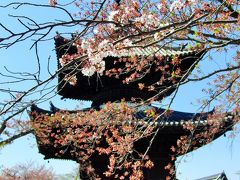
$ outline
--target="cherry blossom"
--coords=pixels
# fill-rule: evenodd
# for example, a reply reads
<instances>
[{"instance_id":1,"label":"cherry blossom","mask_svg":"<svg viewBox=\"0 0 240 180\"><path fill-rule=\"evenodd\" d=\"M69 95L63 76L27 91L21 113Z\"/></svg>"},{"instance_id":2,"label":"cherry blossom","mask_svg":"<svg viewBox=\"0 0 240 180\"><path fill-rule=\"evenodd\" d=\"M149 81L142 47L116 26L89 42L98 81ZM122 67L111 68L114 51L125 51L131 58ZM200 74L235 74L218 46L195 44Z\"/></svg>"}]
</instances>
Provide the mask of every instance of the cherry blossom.
<instances>
[{"instance_id":1,"label":"cherry blossom","mask_svg":"<svg viewBox=\"0 0 240 180\"><path fill-rule=\"evenodd\" d=\"M96 71L96 70L95 66L91 65L88 65L84 67L81 69L82 74L85 76L89 76L89 77L93 75Z\"/></svg>"},{"instance_id":2,"label":"cherry blossom","mask_svg":"<svg viewBox=\"0 0 240 180\"><path fill-rule=\"evenodd\" d=\"M107 39L103 40L103 41L99 43L98 47L98 51L109 51L113 50L113 45L110 41L109 43L109 40L105 40Z\"/></svg>"},{"instance_id":3,"label":"cherry blossom","mask_svg":"<svg viewBox=\"0 0 240 180\"><path fill-rule=\"evenodd\" d=\"M49 0L49 5L52 6L56 6L57 4L57 0Z\"/></svg>"},{"instance_id":4,"label":"cherry blossom","mask_svg":"<svg viewBox=\"0 0 240 180\"><path fill-rule=\"evenodd\" d=\"M127 47L130 46L134 45L133 44L133 43L130 39L126 39L123 41L123 45Z\"/></svg>"},{"instance_id":5,"label":"cherry blossom","mask_svg":"<svg viewBox=\"0 0 240 180\"><path fill-rule=\"evenodd\" d=\"M66 81L71 85L74 85L72 86L76 85L77 81L77 79L76 75L70 76L71 75L66 75L64 79Z\"/></svg>"},{"instance_id":6,"label":"cherry blossom","mask_svg":"<svg viewBox=\"0 0 240 180\"><path fill-rule=\"evenodd\" d=\"M182 0L176 0L173 2L172 3L170 7L170 11L179 10L181 10L184 6L184 2L183 4Z\"/></svg>"},{"instance_id":7,"label":"cherry blossom","mask_svg":"<svg viewBox=\"0 0 240 180\"><path fill-rule=\"evenodd\" d=\"M116 11L112 11L109 13L108 20L110 21L114 21L115 20L115 16L116 18L119 12L117 9Z\"/></svg>"},{"instance_id":8,"label":"cherry blossom","mask_svg":"<svg viewBox=\"0 0 240 180\"><path fill-rule=\"evenodd\" d=\"M177 153L187 152L187 144L196 145L200 137L206 138L202 143L208 143L218 130L222 123L213 119L223 118L220 112L227 112L240 113L240 78L239 73L240 63L239 42L240 20L238 0L216 1L182 0L143 1L137 0L122 0L119 4L112 0L92 0L88 1L78 0L60 3L57 7L57 0L48 0L49 5L56 8L48 8L53 14L57 11L56 19L46 16L45 22L38 18L28 17L23 8L23 14L19 14L21 7L27 6L32 7L36 10L42 8L46 9L46 5L40 4L36 1L27 4L20 2L5 4L2 8L7 10L2 12L16 11L16 15L9 18L17 22L16 26L9 26L8 21L2 20L1 25L4 36L1 36L0 50L9 49L16 44L29 45L28 40L36 47L36 54L41 52L39 48L48 40L52 39L53 31L57 30L61 43L67 45L56 50L66 50L70 48L69 54L65 53L59 60L59 70L53 72L51 66L45 69L47 60L38 60L37 71L22 72L18 70L10 71L11 67L6 67L1 73L2 78L1 89L2 97L10 97L2 101L1 105L0 145L4 146L15 139L31 132L31 128L22 113L34 102L41 103L57 88L50 83L60 73L64 76L65 84L75 85L79 81L78 77L82 75L88 77L94 76L101 80L102 76L116 78L123 77L123 83L133 83L144 91L154 91L159 94L165 93L166 88L157 88L165 82L176 84L176 78L186 77L192 69L182 71L179 67L181 63L179 56L170 55L173 48L186 53L193 51L207 51L199 64L194 64L195 70L190 77L179 82L177 88L182 85L199 81L211 80L203 90L206 98L198 101L203 111L213 103L218 106L213 118L208 121L209 129L198 134L193 132L194 137L181 137L177 143L180 147L171 148ZM134 110L126 106L114 108L107 103L108 108L99 112L77 113L73 116L66 113L59 113L47 118L40 117L45 126L36 125L36 129L43 129L42 137L50 137L54 139L54 146L66 145L71 141L76 145L74 150L87 172L91 174L94 170L87 158L94 152L111 157L112 153L116 162L114 167L110 167L108 173L111 177L131 179L140 179L144 166L152 165L144 160L135 166L136 159L131 159L132 145L137 138L141 138L139 134L146 136L153 131L142 125L140 129L130 122L134 120L133 114ZM143 84L139 82L148 74L150 67L163 74L156 83ZM168 52L164 55L149 54L145 56L138 52L156 47L160 47L159 52ZM113 58L116 64L123 64L123 67L109 69L105 67L110 56L120 58ZM52 127L60 128L60 124L65 127L68 122L67 132L61 133L61 129L51 133ZM183 127L192 132L199 127L187 125ZM127 172L129 174L113 174L112 170ZM202 70L202 64L218 64L213 67L208 66ZM102 139L106 140L107 147L100 147ZM154 113L149 112L148 117L155 117ZM232 121L236 123L240 121L237 117ZM174 96L169 98L174 98L180 91L175 91ZM73 29L78 30L70 37ZM150 102L142 101L140 106ZM49 139L44 139L44 143L49 143ZM23 121L19 122L19 118L24 117ZM132 97L133 102L139 101ZM27 82L26 86L19 84ZM94 127L90 132L88 127ZM170 71L173 65L175 70ZM128 156L125 160L120 158ZM158 97L152 97L152 101ZM16 84L20 86L10 86ZM57 154L65 153L62 151Z\"/></svg>"},{"instance_id":9,"label":"cherry blossom","mask_svg":"<svg viewBox=\"0 0 240 180\"><path fill-rule=\"evenodd\" d=\"M89 39L85 39L84 40L83 39L81 43L81 47L83 50L87 50L91 49L91 44Z\"/></svg>"}]
</instances>

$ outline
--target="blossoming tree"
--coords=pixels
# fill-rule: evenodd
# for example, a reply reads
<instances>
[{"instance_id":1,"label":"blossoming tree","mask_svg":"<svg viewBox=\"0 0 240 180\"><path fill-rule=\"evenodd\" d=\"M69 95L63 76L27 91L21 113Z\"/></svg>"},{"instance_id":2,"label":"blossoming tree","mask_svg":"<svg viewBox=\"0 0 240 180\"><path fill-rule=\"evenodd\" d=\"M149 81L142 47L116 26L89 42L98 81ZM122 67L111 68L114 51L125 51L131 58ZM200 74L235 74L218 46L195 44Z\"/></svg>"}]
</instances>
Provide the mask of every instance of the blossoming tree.
<instances>
[{"instance_id":1,"label":"blossoming tree","mask_svg":"<svg viewBox=\"0 0 240 180\"><path fill-rule=\"evenodd\" d=\"M4 5L0 8L12 8L17 9L27 6L42 8L51 8L52 11L59 10L67 17L63 20L49 21L41 23L27 16L13 16L24 29L19 31L7 27L4 23L0 23L0 27L4 31L4 35L1 39L0 48L9 48L29 39L34 39L31 48L35 48L37 58L38 56L38 46L44 41L52 37L52 29L58 29L57 39L67 32L61 32L62 27L73 27L78 30L72 34L71 39L64 40L76 49L76 53L67 53L58 59L60 68L45 79L39 78L42 71L41 62L38 58L38 70L36 73L15 72L7 71L11 75L3 74L0 76L13 78L12 83L17 81L24 82L30 79L35 82L33 86L23 91L16 89L2 88L0 92L9 94L12 98L1 104L1 118L0 133L5 139L1 139L0 145L5 145L20 137L32 132L32 128L29 123L15 118L32 105L32 101L36 103L46 100L45 96L54 91L56 86L49 86L50 82L60 73L69 68L74 69L73 73L66 74L64 78L65 83L75 86L78 80L76 74L80 73L89 78L96 74L100 83L102 75L117 78L125 74L122 84L130 84L144 78L153 64L159 64L155 69L165 72L157 82L150 84L138 83L139 89L157 92L155 96L145 101L140 101L141 105L151 103L167 90L157 88L163 81L174 82L178 79L177 83L172 83L171 87L176 89L168 105L165 113L169 113L172 102L178 92L178 88L184 84L210 79L214 79L205 90L208 96L201 104L202 112L214 101L218 102L215 112L210 118L215 119L224 116L223 112L229 111L239 114L240 83L239 78L240 59L239 42L239 26L240 22L239 7L239 0L217 0L213 1L195 0L165 0L161 1L137 0L132 1L128 0L116 1L105 0L91 1L76 0L63 4L54 0L50 0L49 5L15 2ZM68 129L69 134L59 139L58 143L66 144L70 138L78 148L86 150L78 154L82 161L86 161L96 151L101 154L107 154L110 158L109 170L104 173L109 177L138 179L143 178L142 168L151 168L153 164L146 154L139 154L141 160L135 160L128 154L134 150L134 146L126 146L140 139L152 135L156 130L150 125L136 129L128 125L119 127L120 120L133 119L134 108L126 106L123 101L119 109L108 103L102 110L79 113L77 117L66 116L65 121L72 124L80 124L83 130L80 137L74 133L72 128ZM193 65L198 72L188 77L192 70L181 72L180 67L169 72L169 65L161 65L162 56L158 56L156 61L154 53L145 58L137 58L135 50L156 46L164 49L173 49L178 46L180 51L193 51L200 50L206 52L202 61L212 60L212 54L217 53L221 55L231 53L231 57L226 63L217 69L206 72L201 70L198 61ZM110 56L118 58L118 62L125 62L125 67L107 69L105 58ZM102 139L101 132L103 132L109 146L105 148L93 146L93 141L86 143L91 137L95 137L94 143L99 144ZM191 138L182 138L178 141L179 151L188 151L187 142L193 142ZM218 130L215 125L202 134L198 134L195 138L206 137L212 137ZM177 53L173 58L171 65L176 66L182 63ZM90 165L86 164L86 169L93 177L97 177ZM25 98L33 94L40 95L33 100L26 101ZM127 171L121 172L123 167L127 169L131 168L131 175ZM149 117L159 116L152 112L148 112ZM72 12L72 6L76 6L80 10ZM187 126L188 131L194 131L195 127ZM78 144L74 139L79 139L85 144ZM56 120L50 117L46 122L52 122ZM38 123L32 126L41 129ZM233 122L238 123L238 115ZM103 122L109 117L111 121ZM129 148L122 150L123 145ZM60 113L55 116L65 116ZM92 126L91 131L86 127ZM217 123L210 122L210 126ZM4 85L10 82L3 82ZM174 146L172 151L176 151Z\"/></svg>"},{"instance_id":2,"label":"blossoming tree","mask_svg":"<svg viewBox=\"0 0 240 180\"><path fill-rule=\"evenodd\" d=\"M27 179L31 180L36 179L43 179L50 180L54 179L55 175L52 169L47 168L43 165L37 165L32 162L28 162L24 164L19 164L11 168L1 168L0 178L3 179L9 180L22 179Z\"/></svg>"}]
</instances>

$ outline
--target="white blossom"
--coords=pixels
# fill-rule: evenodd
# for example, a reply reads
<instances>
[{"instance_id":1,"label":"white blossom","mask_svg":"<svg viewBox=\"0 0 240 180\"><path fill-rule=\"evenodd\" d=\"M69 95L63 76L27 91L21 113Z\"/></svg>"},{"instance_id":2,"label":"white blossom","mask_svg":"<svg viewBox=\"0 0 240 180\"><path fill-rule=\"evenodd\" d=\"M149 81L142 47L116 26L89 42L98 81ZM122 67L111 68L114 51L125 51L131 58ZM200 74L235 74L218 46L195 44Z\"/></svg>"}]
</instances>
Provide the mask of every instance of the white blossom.
<instances>
[{"instance_id":1,"label":"white blossom","mask_svg":"<svg viewBox=\"0 0 240 180\"><path fill-rule=\"evenodd\" d=\"M135 21L138 22L139 22L144 25L144 26L149 28L150 27L157 27L159 24L159 20L156 15L152 14L145 14L147 13L143 14L142 16L136 18Z\"/></svg>"},{"instance_id":2,"label":"white blossom","mask_svg":"<svg viewBox=\"0 0 240 180\"><path fill-rule=\"evenodd\" d=\"M89 54L88 57L90 64L94 64L92 65L96 64L102 60L102 58L97 54L98 55L94 54Z\"/></svg>"},{"instance_id":3,"label":"white blossom","mask_svg":"<svg viewBox=\"0 0 240 180\"><path fill-rule=\"evenodd\" d=\"M93 32L96 34L100 33L99 32L98 28L96 28L98 27L94 28Z\"/></svg>"},{"instance_id":4,"label":"white blossom","mask_svg":"<svg viewBox=\"0 0 240 180\"><path fill-rule=\"evenodd\" d=\"M163 7L163 4L161 3L157 5L157 7L160 11Z\"/></svg>"},{"instance_id":5,"label":"white blossom","mask_svg":"<svg viewBox=\"0 0 240 180\"><path fill-rule=\"evenodd\" d=\"M74 74L74 76L70 77L69 81L68 81L70 85L71 85L75 86L77 82L77 78Z\"/></svg>"},{"instance_id":6,"label":"white blossom","mask_svg":"<svg viewBox=\"0 0 240 180\"><path fill-rule=\"evenodd\" d=\"M175 31L174 27L171 27L169 33L173 33Z\"/></svg>"},{"instance_id":7,"label":"white blossom","mask_svg":"<svg viewBox=\"0 0 240 180\"><path fill-rule=\"evenodd\" d=\"M81 69L81 71L84 76L88 76L89 77L93 75L96 71L96 70L95 66L91 65L90 66L86 66Z\"/></svg>"},{"instance_id":8,"label":"white blossom","mask_svg":"<svg viewBox=\"0 0 240 180\"><path fill-rule=\"evenodd\" d=\"M82 40L81 47L83 50L88 50L89 49L91 45L89 41L90 40L84 40L86 39Z\"/></svg>"},{"instance_id":9,"label":"white blossom","mask_svg":"<svg viewBox=\"0 0 240 180\"><path fill-rule=\"evenodd\" d=\"M188 1L192 7L196 7L197 3L198 5L198 0L190 0Z\"/></svg>"},{"instance_id":10,"label":"white blossom","mask_svg":"<svg viewBox=\"0 0 240 180\"><path fill-rule=\"evenodd\" d=\"M104 40L100 43L99 43L98 47L98 51L109 51L113 49L113 44L112 43L105 39L106 40Z\"/></svg>"},{"instance_id":11,"label":"white blossom","mask_svg":"<svg viewBox=\"0 0 240 180\"><path fill-rule=\"evenodd\" d=\"M102 74L104 72L105 68L105 61L101 60L103 61L101 61L96 65L97 67L97 73Z\"/></svg>"},{"instance_id":12,"label":"white blossom","mask_svg":"<svg viewBox=\"0 0 240 180\"><path fill-rule=\"evenodd\" d=\"M66 75L64 78L65 82L66 81L71 85L75 86L77 82L77 78L76 75L70 76L71 75Z\"/></svg>"},{"instance_id":13,"label":"white blossom","mask_svg":"<svg viewBox=\"0 0 240 180\"><path fill-rule=\"evenodd\" d=\"M160 39L160 33L158 32L157 31L154 35L154 40L157 41Z\"/></svg>"},{"instance_id":14,"label":"white blossom","mask_svg":"<svg viewBox=\"0 0 240 180\"><path fill-rule=\"evenodd\" d=\"M111 29L115 30L115 31L119 29L119 27L118 27L114 24L111 23L111 24L106 25Z\"/></svg>"},{"instance_id":15,"label":"white blossom","mask_svg":"<svg viewBox=\"0 0 240 180\"><path fill-rule=\"evenodd\" d=\"M59 62L62 67L64 66L66 62L64 62L66 61L62 59L64 58L59 58Z\"/></svg>"},{"instance_id":16,"label":"white blossom","mask_svg":"<svg viewBox=\"0 0 240 180\"><path fill-rule=\"evenodd\" d=\"M127 46L132 46L133 45L131 40L127 39L126 38L123 42L124 45Z\"/></svg>"},{"instance_id":17,"label":"white blossom","mask_svg":"<svg viewBox=\"0 0 240 180\"><path fill-rule=\"evenodd\" d=\"M100 74L102 74L104 72L105 68L105 60L104 62L103 58L109 56L105 54L107 53L99 53L97 54L93 54L90 56L89 57L89 64L81 69L83 75L85 76L89 76L89 77L93 75L96 72ZM109 50L108 52L110 52Z\"/></svg>"},{"instance_id":18,"label":"white blossom","mask_svg":"<svg viewBox=\"0 0 240 180\"><path fill-rule=\"evenodd\" d=\"M109 22L110 21L114 21L114 17L119 13L118 9L117 11L111 11L108 17Z\"/></svg>"},{"instance_id":19,"label":"white blossom","mask_svg":"<svg viewBox=\"0 0 240 180\"><path fill-rule=\"evenodd\" d=\"M183 8L184 6L184 4L180 1L182 0L176 0L171 4L170 9L170 11L179 10Z\"/></svg>"}]
</instances>

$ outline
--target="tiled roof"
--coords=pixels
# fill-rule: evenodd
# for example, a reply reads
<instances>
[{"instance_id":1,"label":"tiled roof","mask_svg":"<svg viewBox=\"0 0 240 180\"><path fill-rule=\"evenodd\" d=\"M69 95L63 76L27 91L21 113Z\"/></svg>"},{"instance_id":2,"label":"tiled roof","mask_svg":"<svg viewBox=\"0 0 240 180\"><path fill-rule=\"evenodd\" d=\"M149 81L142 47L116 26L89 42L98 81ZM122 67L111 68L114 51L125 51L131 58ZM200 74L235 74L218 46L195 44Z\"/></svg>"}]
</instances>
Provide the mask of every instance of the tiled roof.
<instances>
[{"instance_id":1,"label":"tiled roof","mask_svg":"<svg viewBox=\"0 0 240 180\"><path fill-rule=\"evenodd\" d=\"M225 173L223 172L221 173L220 173L213 175L198 179L195 180L228 180L228 179Z\"/></svg>"},{"instance_id":2,"label":"tiled roof","mask_svg":"<svg viewBox=\"0 0 240 180\"><path fill-rule=\"evenodd\" d=\"M196 54L198 52L202 52L202 50L201 49L195 50L184 50L180 48L182 47L176 47L162 46L154 44L155 45L152 45L145 47L138 45L135 46L137 47L130 47L130 51L128 54L128 51L124 51L117 56L120 57L128 57L134 55L132 54L139 56L154 56L152 55L159 56L170 56L177 55L184 56L192 54ZM71 44L67 44L68 41L72 41L71 40L67 40L60 36L59 35L56 39L55 37L55 44L57 49L59 47L64 48L64 46L68 46ZM111 56L111 54L108 55Z\"/></svg>"},{"instance_id":3,"label":"tiled roof","mask_svg":"<svg viewBox=\"0 0 240 180\"><path fill-rule=\"evenodd\" d=\"M202 126L206 125L207 123L207 118L211 113L212 115L213 111L205 113L191 113L176 111L172 111L168 116L164 115L165 109L159 108L155 108L156 114L164 114L157 119L158 120L152 121L152 119L147 117L144 109L137 112L135 116L139 119L139 121L135 123L138 123L140 124L145 123L153 124L157 126L163 127L167 127L182 126L185 124L191 123L195 125ZM31 110L36 112L40 114L43 114L51 116L61 109L55 107L51 102L50 104L50 111L44 110L40 108L39 109L36 105L32 105ZM230 123L233 118L233 115L229 114L224 117L223 121ZM79 111L87 111L90 109L88 108L80 110ZM78 111L69 111L71 115L71 113L77 113ZM153 108L154 107L148 106L149 107Z\"/></svg>"},{"instance_id":4,"label":"tiled roof","mask_svg":"<svg viewBox=\"0 0 240 180\"><path fill-rule=\"evenodd\" d=\"M169 116L164 115L165 109L157 108L156 111L157 114L164 114L158 118L154 123L159 126L180 126L189 123L191 123L195 125L206 125L208 116L213 113L213 111L205 113L191 113L176 111L172 111ZM136 115L138 119L147 119L146 114L144 111L144 110L140 111L136 114ZM226 122L230 122L233 118L233 116L231 115L226 115L223 120Z\"/></svg>"},{"instance_id":5,"label":"tiled roof","mask_svg":"<svg viewBox=\"0 0 240 180\"><path fill-rule=\"evenodd\" d=\"M106 52L104 57L106 71L115 68L125 69L125 63L120 61L116 64L119 57L125 57L134 56L146 58L147 57L153 57L152 65L149 64L148 69L142 78L139 78L134 81L127 84L123 83L126 78L131 75L132 72L120 74L118 79L113 76L109 77L104 73L99 79L99 75L95 74L91 77L85 76L77 70L76 72L69 68L66 69L58 74L58 89L57 93L64 98L67 98L83 100L92 100L94 108L109 101L113 102L124 98L128 101L130 101L132 97L147 100L155 96L159 100L173 93L177 86L172 86L180 81L182 81L187 77L185 74L184 79L180 76L174 78L174 81L169 80L173 72L180 69L182 73L186 72L190 72L195 68L194 64L198 62L202 58L205 53L205 51L201 49L193 50L184 50L180 47L162 47L158 45L155 45L144 47L136 45L135 47L129 47L131 50L122 50L118 53L110 52ZM55 38L56 51L58 59L62 57L66 52L70 54L77 53L77 48L69 43L71 40L66 40L60 36ZM72 74L76 73L77 79L77 83L74 87L64 80L65 74ZM149 91L147 88L140 90L138 83L143 83L146 87L155 84L155 89L165 89L164 93L158 93L158 91ZM179 55L181 63L177 65L172 64L173 55ZM163 61L159 62L160 64L154 62L159 56L163 57ZM167 68L168 73L162 70L157 68L159 65ZM157 84L160 79L163 80L161 84Z\"/></svg>"},{"instance_id":6,"label":"tiled roof","mask_svg":"<svg viewBox=\"0 0 240 180\"><path fill-rule=\"evenodd\" d=\"M184 56L194 54L198 53L196 52L198 51L188 50L182 50L175 48L167 48L165 47L161 48L160 46L154 45L155 46L151 46L143 48L137 47L131 48L131 53L120 53L120 55L118 56L124 57L128 57L134 54L134 55L139 56L172 56L177 55Z\"/></svg>"},{"instance_id":7,"label":"tiled roof","mask_svg":"<svg viewBox=\"0 0 240 180\"><path fill-rule=\"evenodd\" d=\"M195 114L193 113L189 113L174 111L168 116L163 116L156 121L153 121L153 118L146 118L146 114L144 109L137 111L136 116L140 119L131 122L127 121L126 123L134 123L138 124L145 123L142 125L146 125L151 124L161 127L161 131L159 131L156 142L159 143L163 142L164 143L171 143L176 140L178 140L174 138L178 138L183 135L189 135L190 132L183 127L183 125L189 123L197 123L198 127L195 132L201 132L203 127L209 127L206 120L208 115L213 112L200 114L200 113ZM45 144L40 137L36 135L37 142L39 150L45 157L45 159L53 158L64 159L68 159L75 160L77 159L73 156L70 154L71 148L65 146L58 148L54 147L54 145L50 143L51 144ZM30 115L33 122L38 115L43 116L54 116L55 113L59 111L59 109L55 107L51 104L50 111L44 110L39 108L34 104L31 109ZM230 117L226 117L228 122L224 124L222 128L221 126L221 131L215 135L213 139L217 138L226 132L226 131L231 130L233 124L232 120L233 116L228 116ZM74 111L68 111L69 115L74 117L80 111L90 111L87 107L86 109ZM61 150L68 150L62 155L56 156L56 153ZM162 113L166 110L158 108L155 113ZM169 134L174 136L170 136L171 140L166 142L162 139L169 138ZM200 147L203 145L200 141L195 147ZM203 180L214 180L212 179L200 179ZM143 141L141 145L146 143ZM218 179L221 180L228 180L226 179ZM190 152L193 149L189 149ZM32 114L31 112L36 112Z\"/></svg>"}]
</instances>

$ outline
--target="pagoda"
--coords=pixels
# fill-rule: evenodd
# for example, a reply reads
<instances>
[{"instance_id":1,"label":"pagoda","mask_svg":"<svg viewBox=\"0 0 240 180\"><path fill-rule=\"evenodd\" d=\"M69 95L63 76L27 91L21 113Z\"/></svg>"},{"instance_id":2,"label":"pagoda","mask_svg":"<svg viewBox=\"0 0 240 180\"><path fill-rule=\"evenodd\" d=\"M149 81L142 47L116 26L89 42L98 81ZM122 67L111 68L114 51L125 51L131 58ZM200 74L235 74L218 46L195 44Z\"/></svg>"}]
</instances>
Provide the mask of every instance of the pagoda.
<instances>
[{"instance_id":1,"label":"pagoda","mask_svg":"<svg viewBox=\"0 0 240 180\"><path fill-rule=\"evenodd\" d=\"M58 94L64 98L69 98L79 100L85 100L92 101L92 107L86 109L67 112L73 115L79 112L87 112L92 110L90 109L100 110L103 104L110 102L120 102L123 98L126 102L130 102L132 98L147 101L153 97L155 101L161 100L165 97L171 95L176 89L178 83L186 78L205 54L205 50L184 50L180 48L162 48L156 45L143 48L135 48L133 52L137 58L146 58L150 56L157 61L158 57L161 57L161 63L153 63L151 67L144 77L129 83L122 83L127 75L123 75L118 78L107 76L103 74L101 77L101 84L97 80L97 74L88 77L76 72L77 82L75 87L64 81L65 75L70 73L74 70L67 68L59 72L58 79ZM144 170L144 178L148 180L156 180L154 179L165 180L168 175L172 179L177 178L169 172L165 167L170 162L174 165L173 153L171 149L172 146L177 146L177 141L180 137L193 135L184 127L190 124L196 128L194 132L196 134L206 130L209 126L207 119L214 112L200 113L190 113L173 111L167 116L161 116L156 120L152 121L147 118L146 109L139 109L135 115L139 122L153 124L159 129L154 139L148 152L149 157L153 161L154 165L151 169ZM54 140L50 135L47 137L36 132L36 136L39 152L45 156L45 159L53 158L58 159L65 159L77 161L76 156L71 151L71 146L55 147ZM56 50L58 59L62 57L65 53L72 54L77 53L77 48L70 44L71 40L66 39L58 35L55 39ZM53 116L57 113L61 113L61 110L52 105L49 111L37 107L33 104L30 115L33 122L40 121L46 117ZM103 175L107 168L109 163L108 157L102 157L96 154L90 159L95 170L101 179L110 179ZM220 120L222 123L219 132L215 134L212 140L216 139L227 131L232 129L233 124L231 120L235 117L231 114L227 114ZM128 54L123 54L119 57L111 56L104 58L106 65L106 71L116 67L121 67L125 66L124 62L115 63L120 58L131 56ZM156 83L165 75L162 70L157 68L159 66L165 66L168 72L167 76L179 68L184 76L175 77L173 81L166 77L160 85ZM144 152L148 146L152 136L137 141L133 146L140 152ZM139 82L149 86L155 83L157 91L151 91L148 89L139 89ZM155 114L164 114L167 110L148 105L147 108L154 109ZM59 126L52 127L49 131L63 133L68 133ZM204 138L200 140L196 140L195 147L200 147L205 144ZM171 63L176 55L182 62L176 66ZM80 175L82 179L91 179L83 174ZM192 146L186 152L193 151ZM57 68L61 69L60 64ZM59 154L60 150L64 153ZM162 93L157 93L162 90Z\"/></svg>"}]
</instances>

